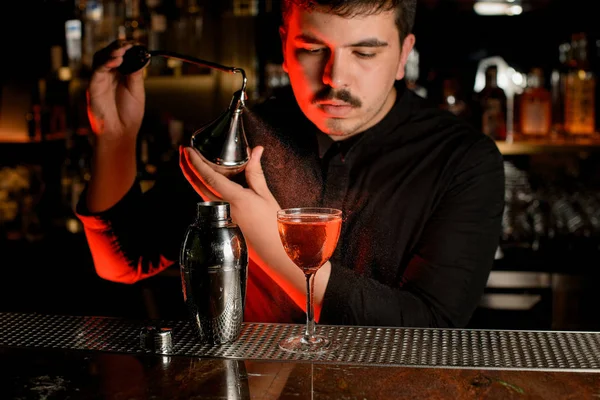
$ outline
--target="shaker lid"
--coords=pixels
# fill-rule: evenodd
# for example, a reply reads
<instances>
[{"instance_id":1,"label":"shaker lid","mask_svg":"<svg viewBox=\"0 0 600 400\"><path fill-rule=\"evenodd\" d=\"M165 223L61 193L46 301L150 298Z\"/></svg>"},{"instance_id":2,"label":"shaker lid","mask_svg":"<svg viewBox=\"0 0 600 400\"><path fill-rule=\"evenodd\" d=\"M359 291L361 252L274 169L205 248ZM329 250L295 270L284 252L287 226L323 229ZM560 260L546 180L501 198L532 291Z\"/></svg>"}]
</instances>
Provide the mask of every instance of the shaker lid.
<instances>
[{"instance_id":1,"label":"shaker lid","mask_svg":"<svg viewBox=\"0 0 600 400\"><path fill-rule=\"evenodd\" d=\"M167 354L171 353L173 349L172 338L172 329L167 327L151 326L143 327L140 333L140 347L144 350L162 354Z\"/></svg>"},{"instance_id":2,"label":"shaker lid","mask_svg":"<svg viewBox=\"0 0 600 400\"><path fill-rule=\"evenodd\" d=\"M211 201L207 202L201 202L197 203L197 213L199 218L204 218L214 220L226 220L230 218L230 205L228 202L220 201Z\"/></svg>"}]
</instances>

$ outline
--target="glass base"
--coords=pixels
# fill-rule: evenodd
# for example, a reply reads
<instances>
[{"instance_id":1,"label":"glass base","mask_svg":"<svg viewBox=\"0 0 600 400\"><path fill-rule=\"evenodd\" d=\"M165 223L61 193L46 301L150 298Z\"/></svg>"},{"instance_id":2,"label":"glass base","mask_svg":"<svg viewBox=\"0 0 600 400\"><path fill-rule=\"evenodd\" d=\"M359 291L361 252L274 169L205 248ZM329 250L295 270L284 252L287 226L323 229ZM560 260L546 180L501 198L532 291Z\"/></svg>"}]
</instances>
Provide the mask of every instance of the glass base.
<instances>
[{"instance_id":1,"label":"glass base","mask_svg":"<svg viewBox=\"0 0 600 400\"><path fill-rule=\"evenodd\" d=\"M280 349L290 352L300 354L322 354L339 349L339 344L324 336L320 335L315 335L312 337L305 337L304 334L287 338L281 341L279 344Z\"/></svg>"}]
</instances>

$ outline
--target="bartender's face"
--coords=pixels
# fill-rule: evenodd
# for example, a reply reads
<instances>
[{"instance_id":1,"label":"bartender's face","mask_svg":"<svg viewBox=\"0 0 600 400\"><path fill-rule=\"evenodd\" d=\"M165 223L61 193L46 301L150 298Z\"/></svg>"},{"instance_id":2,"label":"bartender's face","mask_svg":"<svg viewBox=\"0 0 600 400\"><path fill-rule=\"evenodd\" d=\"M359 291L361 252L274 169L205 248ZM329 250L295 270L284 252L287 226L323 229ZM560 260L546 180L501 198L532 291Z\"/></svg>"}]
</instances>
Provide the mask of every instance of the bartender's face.
<instances>
[{"instance_id":1,"label":"bartender's face","mask_svg":"<svg viewBox=\"0 0 600 400\"><path fill-rule=\"evenodd\" d=\"M303 112L317 127L335 140L341 140L370 128L381 120L393 106L396 97L394 81L404 78L404 67L415 40L413 35L408 35L401 47L398 28L395 22L395 10L369 15L359 15L347 18L328 13L323 9L307 10L294 5L280 31L283 45L284 69L289 74L291 85L298 103Z\"/></svg>"}]
</instances>

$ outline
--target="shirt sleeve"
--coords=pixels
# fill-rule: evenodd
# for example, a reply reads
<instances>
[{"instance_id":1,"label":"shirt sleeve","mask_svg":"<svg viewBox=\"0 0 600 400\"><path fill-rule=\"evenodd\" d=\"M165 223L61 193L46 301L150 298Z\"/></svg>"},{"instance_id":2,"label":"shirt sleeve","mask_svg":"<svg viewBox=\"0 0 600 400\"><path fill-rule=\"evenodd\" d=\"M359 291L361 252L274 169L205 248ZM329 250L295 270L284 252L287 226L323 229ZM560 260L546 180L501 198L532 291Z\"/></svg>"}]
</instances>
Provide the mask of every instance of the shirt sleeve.
<instances>
[{"instance_id":1,"label":"shirt sleeve","mask_svg":"<svg viewBox=\"0 0 600 400\"><path fill-rule=\"evenodd\" d=\"M108 210L98 213L90 213L85 204L86 190L82 193L74 212L82 223L97 274L107 280L124 283L133 283L156 274L171 266L177 261L179 251L187 226L191 223L195 210L195 203L200 200L189 184L178 170L178 166L169 162L150 190L143 194L138 180L134 184L121 200Z\"/></svg>"},{"instance_id":2,"label":"shirt sleeve","mask_svg":"<svg viewBox=\"0 0 600 400\"><path fill-rule=\"evenodd\" d=\"M400 287L387 286L373 279L364 277L341 265L333 265L321 312L320 323L375 326L463 327L468 323L482 296L494 260L494 256L500 239L504 198L504 173L502 156L492 140L482 135L482 139L478 140L469 150L458 167L449 186L427 221L423 232L402 275Z\"/></svg>"}]
</instances>

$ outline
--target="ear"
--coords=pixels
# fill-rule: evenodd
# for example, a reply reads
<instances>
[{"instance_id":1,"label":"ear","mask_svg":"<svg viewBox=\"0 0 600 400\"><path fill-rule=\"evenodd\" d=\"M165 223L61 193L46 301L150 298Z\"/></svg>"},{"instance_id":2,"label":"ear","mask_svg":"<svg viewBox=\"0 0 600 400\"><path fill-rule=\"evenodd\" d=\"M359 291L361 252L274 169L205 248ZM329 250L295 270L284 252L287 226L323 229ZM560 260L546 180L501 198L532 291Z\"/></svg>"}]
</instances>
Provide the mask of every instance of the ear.
<instances>
[{"instance_id":1,"label":"ear","mask_svg":"<svg viewBox=\"0 0 600 400\"><path fill-rule=\"evenodd\" d=\"M282 48L283 61L282 66L283 70L287 73L288 73L288 69L286 63L286 46L287 32L284 26L280 26L279 31Z\"/></svg>"},{"instance_id":2,"label":"ear","mask_svg":"<svg viewBox=\"0 0 600 400\"><path fill-rule=\"evenodd\" d=\"M410 53L413 49L416 41L414 34L407 35L402 44L401 51L401 56L400 61L396 75L396 80L399 80L403 78L405 74L405 67Z\"/></svg>"}]
</instances>

